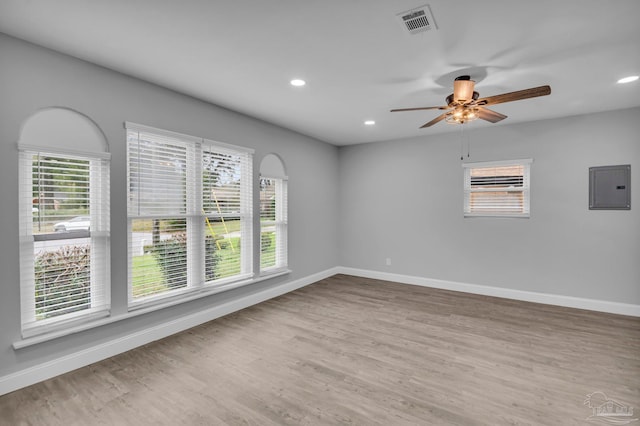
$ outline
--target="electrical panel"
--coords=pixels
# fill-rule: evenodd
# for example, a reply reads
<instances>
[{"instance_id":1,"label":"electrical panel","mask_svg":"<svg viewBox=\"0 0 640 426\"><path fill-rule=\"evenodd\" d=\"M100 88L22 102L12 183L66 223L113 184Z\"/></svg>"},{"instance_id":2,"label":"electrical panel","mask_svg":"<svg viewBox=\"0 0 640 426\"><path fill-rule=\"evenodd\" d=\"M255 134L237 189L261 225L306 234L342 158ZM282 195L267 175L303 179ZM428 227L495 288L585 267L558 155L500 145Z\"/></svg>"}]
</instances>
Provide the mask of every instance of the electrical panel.
<instances>
[{"instance_id":1,"label":"electrical panel","mask_svg":"<svg viewBox=\"0 0 640 426\"><path fill-rule=\"evenodd\" d=\"M631 182L631 165L617 165L613 166L589 167L589 209L594 210L630 210L631 206L630 200L631 190L630 186Z\"/></svg>"}]
</instances>

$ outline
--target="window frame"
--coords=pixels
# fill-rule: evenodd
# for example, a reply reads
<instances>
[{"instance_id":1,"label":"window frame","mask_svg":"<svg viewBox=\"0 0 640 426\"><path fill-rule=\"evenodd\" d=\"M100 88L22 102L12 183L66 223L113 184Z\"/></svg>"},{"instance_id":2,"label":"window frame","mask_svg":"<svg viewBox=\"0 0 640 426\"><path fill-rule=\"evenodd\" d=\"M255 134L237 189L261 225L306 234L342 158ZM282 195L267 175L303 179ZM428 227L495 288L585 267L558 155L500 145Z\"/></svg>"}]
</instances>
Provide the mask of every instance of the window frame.
<instances>
[{"instance_id":1,"label":"window frame","mask_svg":"<svg viewBox=\"0 0 640 426\"><path fill-rule=\"evenodd\" d=\"M474 217L492 217L515 218L530 218L531 190L531 165L534 159L516 159L511 160L463 163L463 213L465 218ZM503 188L499 191L493 191L489 188L473 188L471 174L473 170L489 168L508 168L511 167L522 167L522 186L509 188ZM492 210L482 209L474 210L472 201L471 200L474 193L490 193L492 192L499 192L518 193L522 194L522 202L518 212L505 207L503 208L496 208ZM496 197L497 201L505 201L500 199Z\"/></svg>"},{"instance_id":2,"label":"window frame","mask_svg":"<svg viewBox=\"0 0 640 426\"><path fill-rule=\"evenodd\" d=\"M110 315L110 292L111 288L110 271L111 266L110 251L110 154L106 152L85 152L53 147L42 147L19 143L19 153L20 269L21 319L22 338L26 338L56 331L86 323ZM59 159L88 161L89 189L88 193L90 225L89 230L71 232L63 234L51 233L35 234L33 227L33 155L40 155ZM89 292L90 308L66 313L38 320L36 310L36 278L35 274L36 246L37 242L50 242L59 240L85 239L89 238L90 265L89 270Z\"/></svg>"},{"instance_id":3,"label":"window frame","mask_svg":"<svg viewBox=\"0 0 640 426\"><path fill-rule=\"evenodd\" d=\"M128 240L128 310L133 310L171 302L180 302L181 299L190 300L199 293L211 293L252 283L254 274L253 269L253 216L252 185L253 149L223 143L125 121L127 136L127 182L128 204L127 224ZM205 210L203 190L204 157L212 151L240 157L240 210L232 215L240 219L240 273L228 277L207 281L205 277L205 241L208 224L205 218L220 217L230 217L229 213L218 214ZM185 212L178 214L162 215L134 214L131 209L131 167L129 132L162 138L185 147L187 152L186 173L190 177L185 180ZM134 297L132 277L133 269L133 234L132 225L134 219L186 219L186 248L187 282L186 287L168 290L148 296Z\"/></svg>"},{"instance_id":4,"label":"window frame","mask_svg":"<svg viewBox=\"0 0 640 426\"><path fill-rule=\"evenodd\" d=\"M260 193L262 193L262 180L266 179L274 182L274 205L275 220L262 220L262 211L260 211L260 275L268 275L277 273L287 270L288 266L288 177L272 177L260 174ZM274 255L275 265L266 267L262 266L263 257L262 244L262 233L265 226L273 226L275 229L275 253ZM262 196L260 196L260 202L262 202Z\"/></svg>"}]
</instances>

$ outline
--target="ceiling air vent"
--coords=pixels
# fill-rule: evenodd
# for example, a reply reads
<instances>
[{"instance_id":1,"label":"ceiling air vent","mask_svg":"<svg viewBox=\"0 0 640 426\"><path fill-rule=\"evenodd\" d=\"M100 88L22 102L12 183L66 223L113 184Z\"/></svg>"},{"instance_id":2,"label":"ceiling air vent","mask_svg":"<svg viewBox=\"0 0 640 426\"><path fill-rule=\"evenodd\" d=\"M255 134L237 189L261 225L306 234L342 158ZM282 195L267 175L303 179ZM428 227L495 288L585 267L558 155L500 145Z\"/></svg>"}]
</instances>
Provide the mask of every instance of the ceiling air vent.
<instances>
[{"instance_id":1,"label":"ceiling air vent","mask_svg":"<svg viewBox=\"0 0 640 426\"><path fill-rule=\"evenodd\" d=\"M413 35L433 29L438 29L433 18L429 5L424 5L398 14L397 15L403 26L409 33Z\"/></svg>"}]
</instances>

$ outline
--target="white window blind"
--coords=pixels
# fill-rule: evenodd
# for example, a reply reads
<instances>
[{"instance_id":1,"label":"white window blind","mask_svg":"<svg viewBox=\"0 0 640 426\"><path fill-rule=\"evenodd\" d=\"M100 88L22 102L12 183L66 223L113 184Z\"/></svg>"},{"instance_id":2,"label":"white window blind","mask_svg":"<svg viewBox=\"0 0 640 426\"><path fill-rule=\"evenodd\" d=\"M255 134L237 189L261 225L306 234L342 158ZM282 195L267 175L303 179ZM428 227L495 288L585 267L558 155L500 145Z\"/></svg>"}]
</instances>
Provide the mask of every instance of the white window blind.
<instances>
[{"instance_id":1,"label":"white window blind","mask_svg":"<svg viewBox=\"0 0 640 426\"><path fill-rule=\"evenodd\" d=\"M129 210L129 306L138 306L159 299L202 289L207 286L221 285L252 277L252 252L251 151L244 149L127 122Z\"/></svg>"},{"instance_id":2,"label":"white window blind","mask_svg":"<svg viewBox=\"0 0 640 426\"><path fill-rule=\"evenodd\" d=\"M519 217L530 217L530 165L533 160L527 159L525 160L517 160L496 162L468 163L463 164L464 172L464 215L468 217L473 216L496 216Z\"/></svg>"},{"instance_id":3,"label":"white window blind","mask_svg":"<svg viewBox=\"0 0 640 426\"><path fill-rule=\"evenodd\" d=\"M260 182L260 216L261 232L260 261L261 271L266 273L286 268L288 260L287 243L287 179L275 178L261 177Z\"/></svg>"},{"instance_id":4,"label":"white window blind","mask_svg":"<svg viewBox=\"0 0 640 426\"><path fill-rule=\"evenodd\" d=\"M95 156L26 150L21 150L19 185L20 198L21 278L21 305L23 332L25 337L55 328L73 321L83 321L96 316L108 314L110 300L109 261L109 155Z\"/></svg>"},{"instance_id":5,"label":"white window blind","mask_svg":"<svg viewBox=\"0 0 640 426\"><path fill-rule=\"evenodd\" d=\"M235 276L245 276L252 272L252 214L251 179L252 173L249 154L204 144L202 162L202 211L204 216L205 254L205 280L210 281Z\"/></svg>"}]
</instances>

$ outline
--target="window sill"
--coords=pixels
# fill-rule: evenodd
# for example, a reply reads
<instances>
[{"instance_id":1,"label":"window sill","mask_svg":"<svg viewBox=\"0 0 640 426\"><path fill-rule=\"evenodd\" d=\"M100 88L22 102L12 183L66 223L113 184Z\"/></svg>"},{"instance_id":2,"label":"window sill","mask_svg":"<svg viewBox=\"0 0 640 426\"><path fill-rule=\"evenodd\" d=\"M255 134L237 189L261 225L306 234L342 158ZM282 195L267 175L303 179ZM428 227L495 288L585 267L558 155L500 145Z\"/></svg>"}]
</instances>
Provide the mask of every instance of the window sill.
<instances>
[{"instance_id":1,"label":"window sill","mask_svg":"<svg viewBox=\"0 0 640 426\"><path fill-rule=\"evenodd\" d=\"M195 293L191 293L182 297L178 297L163 301L150 306L139 307L126 313L121 315L105 317L80 324L63 329L59 329L39 334L24 338L13 343L14 350L18 350L69 335L74 334L120 321L173 306L233 289L246 286L291 273L291 270L287 269L265 275L261 275L253 278L218 287L212 288Z\"/></svg>"},{"instance_id":2,"label":"window sill","mask_svg":"<svg viewBox=\"0 0 640 426\"><path fill-rule=\"evenodd\" d=\"M530 219L530 214L513 214L503 213L505 214L495 213L491 214L485 213L465 213L463 218L507 218L526 219Z\"/></svg>"},{"instance_id":3,"label":"window sill","mask_svg":"<svg viewBox=\"0 0 640 426\"><path fill-rule=\"evenodd\" d=\"M277 267L279 268L274 268L262 270L260 271L259 276L260 279L266 279L275 277L287 274L291 272L287 267Z\"/></svg>"},{"instance_id":4,"label":"window sill","mask_svg":"<svg viewBox=\"0 0 640 426\"><path fill-rule=\"evenodd\" d=\"M258 276L231 282L213 287L207 287L173 296L158 299L144 303L133 304L129 308L129 313L137 312L145 313L173 306L204 297L242 287L260 282L272 278L290 273L290 269L280 273L266 276Z\"/></svg>"}]
</instances>

